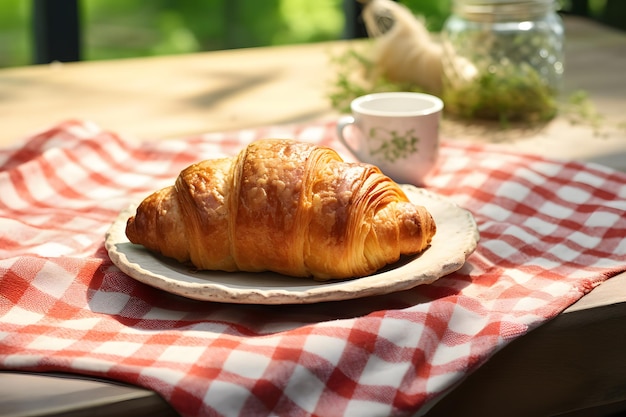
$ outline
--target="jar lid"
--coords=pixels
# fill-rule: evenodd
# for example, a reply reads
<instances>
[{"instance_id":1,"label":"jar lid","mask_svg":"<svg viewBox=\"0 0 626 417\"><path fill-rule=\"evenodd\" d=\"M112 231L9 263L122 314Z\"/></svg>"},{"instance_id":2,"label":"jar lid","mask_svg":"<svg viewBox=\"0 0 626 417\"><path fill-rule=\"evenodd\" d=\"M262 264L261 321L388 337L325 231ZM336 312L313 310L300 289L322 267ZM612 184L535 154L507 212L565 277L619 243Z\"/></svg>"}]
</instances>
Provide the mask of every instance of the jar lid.
<instances>
[{"instance_id":1,"label":"jar lid","mask_svg":"<svg viewBox=\"0 0 626 417\"><path fill-rule=\"evenodd\" d=\"M550 5L555 3L555 0L454 0L454 3L460 4L473 5L482 5L487 6L494 5L492 6L505 5L509 5L516 4L521 6L526 5L531 6L529 5L541 4Z\"/></svg>"},{"instance_id":2,"label":"jar lid","mask_svg":"<svg viewBox=\"0 0 626 417\"><path fill-rule=\"evenodd\" d=\"M506 19L519 20L537 17L556 10L556 4L555 0L454 0L453 6L454 12L469 18L476 20L483 20L490 21Z\"/></svg>"}]
</instances>

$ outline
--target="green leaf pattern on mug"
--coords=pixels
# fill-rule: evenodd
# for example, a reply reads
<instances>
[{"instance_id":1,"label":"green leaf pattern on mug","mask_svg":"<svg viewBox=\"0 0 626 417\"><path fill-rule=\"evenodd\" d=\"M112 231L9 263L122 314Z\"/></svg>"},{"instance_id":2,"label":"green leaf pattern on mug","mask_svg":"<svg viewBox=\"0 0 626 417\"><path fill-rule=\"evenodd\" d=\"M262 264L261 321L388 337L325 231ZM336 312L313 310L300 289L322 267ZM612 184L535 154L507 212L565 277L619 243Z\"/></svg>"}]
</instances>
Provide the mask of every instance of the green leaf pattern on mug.
<instances>
[{"instance_id":1,"label":"green leaf pattern on mug","mask_svg":"<svg viewBox=\"0 0 626 417\"><path fill-rule=\"evenodd\" d=\"M415 134L414 129L411 129L403 133L393 130L386 129L381 127L370 128L370 137L375 138L379 138L381 144L379 148L371 151L371 155L380 155L389 162L394 162L399 159L405 158L414 153L418 152L418 144L420 139Z\"/></svg>"}]
</instances>

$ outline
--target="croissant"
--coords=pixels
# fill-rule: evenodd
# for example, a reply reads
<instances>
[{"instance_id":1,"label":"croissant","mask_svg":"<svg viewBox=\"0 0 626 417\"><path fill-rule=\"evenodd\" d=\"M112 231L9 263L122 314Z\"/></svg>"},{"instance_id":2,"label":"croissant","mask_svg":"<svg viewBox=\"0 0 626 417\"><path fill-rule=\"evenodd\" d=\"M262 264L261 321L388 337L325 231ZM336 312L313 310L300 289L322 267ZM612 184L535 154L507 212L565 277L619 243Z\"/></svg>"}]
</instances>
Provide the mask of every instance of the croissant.
<instances>
[{"instance_id":1,"label":"croissant","mask_svg":"<svg viewBox=\"0 0 626 417\"><path fill-rule=\"evenodd\" d=\"M340 279L369 275L387 264L397 261L401 255L419 253L427 248L436 230L434 220L425 207L411 204L401 188L373 165L344 162L333 149L291 140L267 139L252 142L235 157L201 161L182 170L174 185L155 192L144 200L127 222L126 235L131 242L181 262L190 262L199 270L245 271L271 271L297 277L312 277L317 280Z\"/></svg>"}]
</instances>

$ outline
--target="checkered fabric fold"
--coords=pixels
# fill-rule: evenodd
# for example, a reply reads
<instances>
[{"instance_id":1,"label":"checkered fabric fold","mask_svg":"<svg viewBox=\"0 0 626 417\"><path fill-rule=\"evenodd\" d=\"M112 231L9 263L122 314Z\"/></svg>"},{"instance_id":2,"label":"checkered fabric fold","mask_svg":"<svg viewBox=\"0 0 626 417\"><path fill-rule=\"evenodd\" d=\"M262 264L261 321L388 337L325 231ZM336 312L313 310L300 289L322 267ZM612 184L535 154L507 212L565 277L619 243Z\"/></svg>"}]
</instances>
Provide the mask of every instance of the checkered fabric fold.
<instances>
[{"instance_id":1,"label":"checkered fabric fold","mask_svg":"<svg viewBox=\"0 0 626 417\"><path fill-rule=\"evenodd\" d=\"M163 142L136 143L85 121L68 121L36 134L12 148L0 150L0 370L61 371L108 378L154 389L183 416L226 415L352 416L411 415L422 412L506 344L557 315L598 284L626 268L626 175L598 165L503 152L491 146L443 143L439 168L427 182L428 189L446 196L474 214L482 237L477 249L461 270L428 285L393 294L348 301L283 306L231 305L190 300L141 284L122 273L109 259L103 245L104 233L122 208L158 188L171 184L180 170L196 160L234 154L245 144L260 137L287 137L329 145L350 158L335 138L333 123L272 127L204 135Z\"/></svg>"}]
</instances>

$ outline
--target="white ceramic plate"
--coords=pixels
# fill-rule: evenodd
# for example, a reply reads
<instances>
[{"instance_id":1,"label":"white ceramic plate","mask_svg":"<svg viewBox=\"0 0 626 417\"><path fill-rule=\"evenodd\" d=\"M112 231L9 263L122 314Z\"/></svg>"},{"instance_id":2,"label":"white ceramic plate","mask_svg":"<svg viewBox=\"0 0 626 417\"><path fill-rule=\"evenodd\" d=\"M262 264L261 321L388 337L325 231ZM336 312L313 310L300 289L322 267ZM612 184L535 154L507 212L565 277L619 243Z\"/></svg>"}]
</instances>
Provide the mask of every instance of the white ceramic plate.
<instances>
[{"instance_id":1,"label":"white ceramic plate","mask_svg":"<svg viewBox=\"0 0 626 417\"><path fill-rule=\"evenodd\" d=\"M418 285L430 283L461 268L470 254L475 250L479 237L475 221L471 214L442 196L410 185L401 185L411 201L424 206L430 211L437 225L437 230L430 247L421 254L403 259L369 276L344 281L318 282L311 279L290 277L271 272L257 273L209 271L197 271L188 266L149 252L142 246L130 243L125 234L126 220L135 212L136 204L121 212L106 234L105 246L113 263L132 278L165 291L193 299L210 301L247 304L298 304L342 300L389 293L409 289Z\"/></svg>"}]
</instances>

